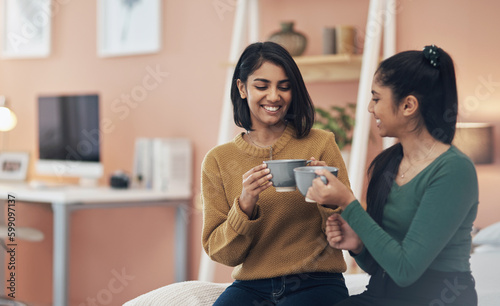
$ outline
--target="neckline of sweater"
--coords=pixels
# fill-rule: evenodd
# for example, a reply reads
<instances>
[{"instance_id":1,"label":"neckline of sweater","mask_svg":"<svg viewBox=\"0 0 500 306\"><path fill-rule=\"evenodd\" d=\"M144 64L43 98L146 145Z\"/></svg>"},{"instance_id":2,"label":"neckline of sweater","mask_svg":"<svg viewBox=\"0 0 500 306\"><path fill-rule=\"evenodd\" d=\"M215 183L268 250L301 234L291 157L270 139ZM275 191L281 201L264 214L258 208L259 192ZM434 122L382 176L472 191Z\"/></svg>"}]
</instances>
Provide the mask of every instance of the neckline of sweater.
<instances>
[{"instance_id":1,"label":"neckline of sweater","mask_svg":"<svg viewBox=\"0 0 500 306\"><path fill-rule=\"evenodd\" d=\"M234 141L238 148L248 153L249 155L259 157L266 158L267 161L270 156L271 149L273 156L281 151L292 138L295 134L295 130L292 124L288 124L286 128L281 136L273 145L266 148L258 147L248 143L243 138L244 132L237 135Z\"/></svg>"}]
</instances>

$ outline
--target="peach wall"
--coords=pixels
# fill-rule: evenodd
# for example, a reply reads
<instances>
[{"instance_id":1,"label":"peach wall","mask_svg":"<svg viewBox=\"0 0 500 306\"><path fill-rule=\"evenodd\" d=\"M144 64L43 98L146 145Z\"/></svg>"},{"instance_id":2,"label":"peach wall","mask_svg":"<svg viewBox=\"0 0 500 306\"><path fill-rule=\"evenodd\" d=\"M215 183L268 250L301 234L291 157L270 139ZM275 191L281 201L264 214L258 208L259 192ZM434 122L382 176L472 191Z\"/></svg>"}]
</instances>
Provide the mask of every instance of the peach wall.
<instances>
[{"instance_id":1,"label":"peach wall","mask_svg":"<svg viewBox=\"0 0 500 306\"><path fill-rule=\"evenodd\" d=\"M194 142L194 193L199 194L200 164L205 153L216 144L225 76L224 64L228 56L234 13L234 1L230 0L167 0L163 0L162 50L156 54L99 59L96 55L96 1L73 0L54 2L62 3L52 19L52 55L46 59L0 60L0 93L8 96L19 119L18 125L9 135L7 149L29 151L36 159L36 96L45 93L99 92L102 116L112 121L113 129L102 134L102 150L106 176L100 182L106 185L108 175L116 169L131 171L134 139L138 137L189 137ZM427 44L434 43L448 50L456 62L461 106L461 118L465 121L486 121L496 123L496 165L478 167L481 203L477 225L485 226L499 220L498 192L491 182L500 178L500 141L499 137L500 109L500 63L496 55L500 47L500 39L496 32L500 25L496 14L500 9L500 3L493 0L473 1L461 0L405 0L397 2L397 50L418 49ZM169 208L134 208L78 211L73 214L71 232L70 295L71 305L79 305L94 297L109 284L113 271L124 269L135 277L124 290L113 295L112 305L118 305L139 294L174 281L172 252L174 211ZM296 20L296 29L307 34L310 42L305 54L321 54L321 28L351 23L364 32L369 1L291 0L261 0L261 39L265 38L278 29L280 20ZM19 226L33 226L42 230L46 236L44 243L25 243L21 245L19 299L38 305L49 305L51 301L52 219L50 210L45 204L21 204ZM356 101L358 85L354 82L340 82L335 84L317 83L308 85L315 104L324 105ZM121 99L123 95L129 95L148 73L148 67L168 73L156 89L149 91L146 99L125 113ZM190 211L190 279L196 279L200 252L201 213L194 206ZM230 268L217 265L216 281L230 281ZM369 159L379 151L379 146L372 145ZM226 11L216 11L216 3L225 5ZM38 178L31 167L29 179Z\"/></svg>"}]
</instances>

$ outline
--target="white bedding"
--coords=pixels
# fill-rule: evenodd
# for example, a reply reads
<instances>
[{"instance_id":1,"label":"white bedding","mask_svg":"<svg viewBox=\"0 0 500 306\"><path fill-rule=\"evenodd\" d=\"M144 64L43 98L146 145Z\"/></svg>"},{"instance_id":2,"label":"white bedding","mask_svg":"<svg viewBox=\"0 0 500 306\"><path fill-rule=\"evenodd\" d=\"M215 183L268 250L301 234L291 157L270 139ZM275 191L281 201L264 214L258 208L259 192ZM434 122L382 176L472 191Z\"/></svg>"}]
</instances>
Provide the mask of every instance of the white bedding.
<instances>
[{"instance_id":1,"label":"white bedding","mask_svg":"<svg viewBox=\"0 0 500 306\"><path fill-rule=\"evenodd\" d=\"M476 290L478 294L479 306L495 306L500 305L500 271L499 267L500 259L500 246L484 245L475 249L471 257L471 270L476 282Z\"/></svg>"}]
</instances>

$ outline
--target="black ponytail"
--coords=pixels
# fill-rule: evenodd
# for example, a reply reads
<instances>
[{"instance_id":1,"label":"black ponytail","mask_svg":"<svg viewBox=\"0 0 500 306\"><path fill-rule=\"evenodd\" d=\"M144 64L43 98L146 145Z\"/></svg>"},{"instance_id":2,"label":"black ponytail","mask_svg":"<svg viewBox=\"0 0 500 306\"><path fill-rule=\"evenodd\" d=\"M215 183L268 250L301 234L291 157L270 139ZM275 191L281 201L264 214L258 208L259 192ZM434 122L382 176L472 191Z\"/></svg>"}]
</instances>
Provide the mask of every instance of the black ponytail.
<instances>
[{"instance_id":1,"label":"black ponytail","mask_svg":"<svg viewBox=\"0 0 500 306\"><path fill-rule=\"evenodd\" d=\"M377 224L383 228L383 212L388 196L398 172L399 166L403 157L403 152L401 144L397 143L382 152L372 161L368 170L368 174L370 179L367 191L367 211ZM378 266L378 265L370 254L367 257L368 264L367 266L372 268L366 273L373 274Z\"/></svg>"},{"instance_id":2,"label":"black ponytail","mask_svg":"<svg viewBox=\"0 0 500 306\"><path fill-rule=\"evenodd\" d=\"M368 170L368 174L370 179L367 191L367 211L374 220L382 227L383 211L388 196L398 172L399 166L403 157L403 152L401 144L397 143L380 153L372 162Z\"/></svg>"},{"instance_id":3,"label":"black ponytail","mask_svg":"<svg viewBox=\"0 0 500 306\"><path fill-rule=\"evenodd\" d=\"M455 135L458 112L458 98L454 64L452 59L444 50L437 48L440 55L439 78L436 85L436 91L440 92L438 96L440 100L432 106L424 105L423 116L425 124L430 134L436 139L447 144L451 144Z\"/></svg>"}]
</instances>

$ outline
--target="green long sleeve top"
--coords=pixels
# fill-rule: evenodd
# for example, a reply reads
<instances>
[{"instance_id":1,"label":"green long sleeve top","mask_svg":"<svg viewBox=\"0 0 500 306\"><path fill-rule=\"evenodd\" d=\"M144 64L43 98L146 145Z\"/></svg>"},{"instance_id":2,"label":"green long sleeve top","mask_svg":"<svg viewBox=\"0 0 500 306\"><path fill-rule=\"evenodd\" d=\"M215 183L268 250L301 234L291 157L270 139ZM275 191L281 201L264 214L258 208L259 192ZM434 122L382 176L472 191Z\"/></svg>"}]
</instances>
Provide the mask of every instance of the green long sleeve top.
<instances>
[{"instance_id":1,"label":"green long sleeve top","mask_svg":"<svg viewBox=\"0 0 500 306\"><path fill-rule=\"evenodd\" d=\"M266 148L259 148L249 144L239 134L230 142L216 147L209 151L203 161L201 178L203 209L203 219L202 242L204 249L211 259L228 266L234 266L232 277L238 280L251 280L311 272L343 272L347 268L341 251L330 247L326 239L325 224L327 217L341 209L333 210L318 204L306 202L304 196L297 190L293 192L276 192L274 187L268 188L261 193L251 219L240 208L238 199L242 191L242 177L245 172L269 159L270 150ZM340 152L335 142L334 135L323 130L313 129L307 137L300 139L295 138L295 130L290 123L283 134L272 147L273 159L308 159L313 157L339 169L338 178L349 187L347 172Z\"/></svg>"},{"instance_id":2,"label":"green long sleeve top","mask_svg":"<svg viewBox=\"0 0 500 306\"><path fill-rule=\"evenodd\" d=\"M478 203L478 186L475 168L471 160L455 147L452 146L406 184L400 186L394 182L384 209L381 228L356 201L351 202L341 214L365 244L363 251L354 258L364 271L370 270L366 260L367 249L375 260L398 285L403 287L411 285L428 269L447 272L470 271L471 229L477 213Z\"/></svg>"}]
</instances>

